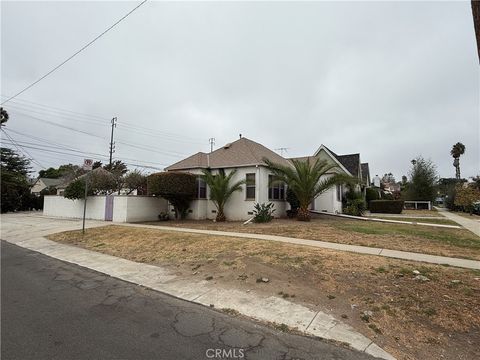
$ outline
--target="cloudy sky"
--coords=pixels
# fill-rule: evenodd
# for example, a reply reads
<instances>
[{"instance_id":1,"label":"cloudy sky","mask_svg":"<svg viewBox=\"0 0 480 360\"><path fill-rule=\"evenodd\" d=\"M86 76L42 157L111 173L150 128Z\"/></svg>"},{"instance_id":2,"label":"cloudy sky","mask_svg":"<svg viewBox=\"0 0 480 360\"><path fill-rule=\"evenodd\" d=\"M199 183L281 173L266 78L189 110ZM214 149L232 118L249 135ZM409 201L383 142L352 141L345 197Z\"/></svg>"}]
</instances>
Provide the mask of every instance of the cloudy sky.
<instances>
[{"instance_id":1,"label":"cloudy sky","mask_svg":"<svg viewBox=\"0 0 480 360\"><path fill-rule=\"evenodd\" d=\"M461 159L462 176L479 175L479 63L469 2L424 2L394 3L388 2L230 3L170 3L149 1L111 31L54 73L4 106L12 115L6 130L42 166L57 166L62 163L80 163L84 157L107 159L111 117L118 117L115 157L131 164L161 168L197 151L209 151L208 138L215 137L217 147L237 139L240 133L272 149L289 148L285 156L310 155L323 143L339 154L360 152L362 161L370 163L372 175L392 172L398 179L409 170L410 160L420 154L435 161L441 177L454 177L450 147L459 140L466 145L466 153ZM2 101L36 80L103 31L140 2L9 2L1 1L1 87Z\"/></svg>"}]
</instances>

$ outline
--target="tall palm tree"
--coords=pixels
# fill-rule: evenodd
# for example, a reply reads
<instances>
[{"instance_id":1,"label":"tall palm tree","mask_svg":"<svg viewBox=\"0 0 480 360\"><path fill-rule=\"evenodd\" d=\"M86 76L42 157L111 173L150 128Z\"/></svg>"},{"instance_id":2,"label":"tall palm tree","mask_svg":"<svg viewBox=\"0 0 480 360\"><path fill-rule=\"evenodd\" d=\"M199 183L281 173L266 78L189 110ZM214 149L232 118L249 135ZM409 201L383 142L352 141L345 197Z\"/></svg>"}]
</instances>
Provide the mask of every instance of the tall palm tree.
<instances>
[{"instance_id":1,"label":"tall palm tree","mask_svg":"<svg viewBox=\"0 0 480 360\"><path fill-rule=\"evenodd\" d=\"M210 188L210 200L212 200L215 205L217 210L216 222L224 222L226 219L224 212L225 203L226 204L230 197L234 192L242 190L242 186L245 182L245 180L241 180L234 183L230 184L231 179L232 179L236 172L236 170L232 170L227 176L222 168L217 175L213 175L209 170L202 170L203 173L202 178Z\"/></svg>"},{"instance_id":2,"label":"tall palm tree","mask_svg":"<svg viewBox=\"0 0 480 360\"><path fill-rule=\"evenodd\" d=\"M465 152L465 145L459 142L456 143L456 144L452 146L452 148L450 152L451 155L454 159L453 166L455 167L456 171L456 179L460 179L461 178L460 173L460 165L459 160L460 156L464 154Z\"/></svg>"},{"instance_id":3,"label":"tall palm tree","mask_svg":"<svg viewBox=\"0 0 480 360\"><path fill-rule=\"evenodd\" d=\"M0 107L0 126L7 122L9 118L9 115L7 111L2 107Z\"/></svg>"},{"instance_id":4,"label":"tall palm tree","mask_svg":"<svg viewBox=\"0 0 480 360\"><path fill-rule=\"evenodd\" d=\"M320 179L329 172L338 166L329 163L327 161L318 159L312 163L307 159L306 161L292 160L292 167L274 163L267 159L263 159L267 166L274 175L274 181L282 181L286 183L289 189L291 189L298 199L300 206L297 215L297 219L301 221L310 221L309 205L313 199L333 186L338 184L351 183L357 182L353 177L341 174L335 174L322 180Z\"/></svg>"}]
</instances>

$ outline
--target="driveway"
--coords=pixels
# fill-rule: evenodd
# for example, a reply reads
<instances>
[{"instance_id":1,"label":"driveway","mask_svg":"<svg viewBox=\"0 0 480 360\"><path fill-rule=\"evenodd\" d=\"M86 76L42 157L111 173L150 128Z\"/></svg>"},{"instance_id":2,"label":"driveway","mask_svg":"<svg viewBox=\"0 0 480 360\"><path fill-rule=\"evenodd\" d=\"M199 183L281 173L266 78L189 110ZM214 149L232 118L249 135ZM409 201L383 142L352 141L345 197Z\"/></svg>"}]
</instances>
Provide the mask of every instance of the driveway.
<instances>
[{"instance_id":1,"label":"driveway","mask_svg":"<svg viewBox=\"0 0 480 360\"><path fill-rule=\"evenodd\" d=\"M220 359L294 359L373 359L371 356L326 342L276 331L253 322L228 316L222 313L107 276L85 268L58 260L2 241L1 246L1 344L1 359L10 359Z\"/></svg>"}]
</instances>

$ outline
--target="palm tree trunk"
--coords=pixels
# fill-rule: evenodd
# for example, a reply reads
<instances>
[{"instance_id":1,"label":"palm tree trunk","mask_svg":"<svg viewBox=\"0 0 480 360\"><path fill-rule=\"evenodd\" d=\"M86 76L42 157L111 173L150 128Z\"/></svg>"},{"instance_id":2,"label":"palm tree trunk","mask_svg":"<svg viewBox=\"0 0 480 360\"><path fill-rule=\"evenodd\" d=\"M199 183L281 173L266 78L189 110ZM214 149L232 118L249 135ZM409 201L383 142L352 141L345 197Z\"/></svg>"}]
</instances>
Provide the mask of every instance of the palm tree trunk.
<instances>
[{"instance_id":1,"label":"palm tree trunk","mask_svg":"<svg viewBox=\"0 0 480 360\"><path fill-rule=\"evenodd\" d=\"M223 207L219 207L218 210L216 218L216 222L225 222L226 220L226 216L225 216Z\"/></svg>"},{"instance_id":2,"label":"palm tree trunk","mask_svg":"<svg viewBox=\"0 0 480 360\"><path fill-rule=\"evenodd\" d=\"M298 210L297 216L297 220L302 221L310 221L310 213L308 208L308 204L307 206L301 206Z\"/></svg>"}]
</instances>

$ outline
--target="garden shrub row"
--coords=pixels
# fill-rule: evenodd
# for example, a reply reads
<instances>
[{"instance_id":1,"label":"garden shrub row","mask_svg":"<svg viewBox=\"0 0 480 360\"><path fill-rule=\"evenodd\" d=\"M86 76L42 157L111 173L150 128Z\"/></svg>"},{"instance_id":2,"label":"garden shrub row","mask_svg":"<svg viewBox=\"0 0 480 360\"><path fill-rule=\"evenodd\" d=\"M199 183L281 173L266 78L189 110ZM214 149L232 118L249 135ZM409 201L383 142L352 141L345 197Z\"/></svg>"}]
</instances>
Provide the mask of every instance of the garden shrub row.
<instances>
[{"instance_id":1,"label":"garden shrub row","mask_svg":"<svg viewBox=\"0 0 480 360\"><path fill-rule=\"evenodd\" d=\"M382 213L399 214L402 212L404 205L404 201L400 200L372 200L371 202L370 200L369 208L371 213Z\"/></svg>"}]
</instances>

